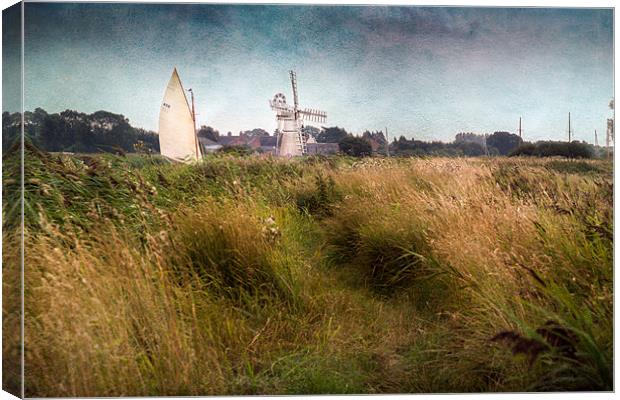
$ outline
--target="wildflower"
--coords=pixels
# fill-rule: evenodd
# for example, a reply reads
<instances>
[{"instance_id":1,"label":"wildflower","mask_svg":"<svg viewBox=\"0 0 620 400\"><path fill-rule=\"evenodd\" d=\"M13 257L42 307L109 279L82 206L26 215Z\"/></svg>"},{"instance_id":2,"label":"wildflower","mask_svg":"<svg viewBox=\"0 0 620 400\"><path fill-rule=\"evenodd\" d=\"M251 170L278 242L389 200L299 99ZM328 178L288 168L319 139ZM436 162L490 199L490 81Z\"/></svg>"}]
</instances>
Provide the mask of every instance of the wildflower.
<instances>
[{"instance_id":1,"label":"wildflower","mask_svg":"<svg viewBox=\"0 0 620 400\"><path fill-rule=\"evenodd\" d=\"M280 230L276 225L274 215L270 215L269 217L263 220L264 225L261 230L264 236L268 240L273 241L277 239L281 234Z\"/></svg>"}]
</instances>

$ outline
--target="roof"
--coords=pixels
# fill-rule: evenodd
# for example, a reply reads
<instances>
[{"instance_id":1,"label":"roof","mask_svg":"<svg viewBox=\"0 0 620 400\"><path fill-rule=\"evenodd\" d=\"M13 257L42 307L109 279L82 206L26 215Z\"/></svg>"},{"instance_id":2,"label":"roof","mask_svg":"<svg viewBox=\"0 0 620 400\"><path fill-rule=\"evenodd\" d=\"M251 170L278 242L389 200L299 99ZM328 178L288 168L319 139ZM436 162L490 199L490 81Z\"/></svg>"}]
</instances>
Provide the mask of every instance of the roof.
<instances>
[{"instance_id":1,"label":"roof","mask_svg":"<svg viewBox=\"0 0 620 400\"><path fill-rule=\"evenodd\" d=\"M198 139L199 143L204 146L217 146L218 144L218 143L210 139L203 137L199 136Z\"/></svg>"},{"instance_id":2,"label":"roof","mask_svg":"<svg viewBox=\"0 0 620 400\"><path fill-rule=\"evenodd\" d=\"M261 136L260 139L260 143L261 147L268 146L275 147L276 145L277 140L276 136Z\"/></svg>"},{"instance_id":3,"label":"roof","mask_svg":"<svg viewBox=\"0 0 620 400\"><path fill-rule=\"evenodd\" d=\"M217 141L219 145L226 146L231 146L247 144L246 143L245 137L241 136L219 136Z\"/></svg>"},{"instance_id":4,"label":"roof","mask_svg":"<svg viewBox=\"0 0 620 400\"><path fill-rule=\"evenodd\" d=\"M276 144L276 136L256 136L240 135L234 136L220 136L218 139L218 144L225 146L248 146L254 149L264 146L269 146L274 147Z\"/></svg>"}]
</instances>

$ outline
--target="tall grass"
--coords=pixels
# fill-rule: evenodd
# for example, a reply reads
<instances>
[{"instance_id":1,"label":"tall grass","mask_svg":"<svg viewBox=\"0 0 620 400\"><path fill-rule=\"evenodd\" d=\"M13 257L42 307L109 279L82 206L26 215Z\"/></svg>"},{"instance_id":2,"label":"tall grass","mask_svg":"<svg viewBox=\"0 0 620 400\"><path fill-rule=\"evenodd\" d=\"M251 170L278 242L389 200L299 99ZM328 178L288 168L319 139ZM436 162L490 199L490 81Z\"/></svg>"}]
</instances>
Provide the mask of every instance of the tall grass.
<instances>
[{"instance_id":1,"label":"tall grass","mask_svg":"<svg viewBox=\"0 0 620 400\"><path fill-rule=\"evenodd\" d=\"M570 169L553 160L399 159L320 159L292 160L217 157L192 166L114 157L58 157L33 152L27 196L33 210L27 221L26 375L28 396L185 395L236 394L448 392L461 391L612 390L612 183L610 166L601 161Z\"/></svg>"}]
</instances>

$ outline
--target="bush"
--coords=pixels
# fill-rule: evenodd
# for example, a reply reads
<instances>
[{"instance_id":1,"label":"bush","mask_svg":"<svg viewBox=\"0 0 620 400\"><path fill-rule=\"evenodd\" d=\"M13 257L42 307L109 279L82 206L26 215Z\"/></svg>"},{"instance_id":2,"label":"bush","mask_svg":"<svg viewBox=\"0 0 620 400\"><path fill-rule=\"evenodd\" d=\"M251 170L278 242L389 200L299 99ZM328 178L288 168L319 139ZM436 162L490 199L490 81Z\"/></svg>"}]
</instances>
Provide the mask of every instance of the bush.
<instances>
[{"instance_id":1,"label":"bush","mask_svg":"<svg viewBox=\"0 0 620 400\"><path fill-rule=\"evenodd\" d=\"M460 142L458 143L453 143L452 146L461 151L464 156L468 156L472 157L481 156L485 155L485 150L483 146L479 143L473 142Z\"/></svg>"},{"instance_id":2,"label":"bush","mask_svg":"<svg viewBox=\"0 0 620 400\"><path fill-rule=\"evenodd\" d=\"M568 158L590 158L594 157L594 150L592 146L586 143L582 143L574 141L569 143L568 142L548 141L539 141L534 144L528 143L520 146L509 154L511 156L532 156L543 157L560 156Z\"/></svg>"},{"instance_id":3,"label":"bush","mask_svg":"<svg viewBox=\"0 0 620 400\"><path fill-rule=\"evenodd\" d=\"M339 148L341 152L347 155L357 157L361 157L370 156L372 153L372 147L370 143L365 139L357 137L351 136L347 136L339 142Z\"/></svg>"},{"instance_id":4,"label":"bush","mask_svg":"<svg viewBox=\"0 0 620 400\"><path fill-rule=\"evenodd\" d=\"M232 146L224 146L217 151L217 153L224 154L229 154L239 156L247 156L251 154L253 150L249 147L244 145L234 145Z\"/></svg>"},{"instance_id":5,"label":"bush","mask_svg":"<svg viewBox=\"0 0 620 400\"><path fill-rule=\"evenodd\" d=\"M495 148L498 150L500 155L508 155L512 151L517 148L523 143L522 139L518 135L512 134L508 132L495 132L486 139L487 146Z\"/></svg>"}]
</instances>

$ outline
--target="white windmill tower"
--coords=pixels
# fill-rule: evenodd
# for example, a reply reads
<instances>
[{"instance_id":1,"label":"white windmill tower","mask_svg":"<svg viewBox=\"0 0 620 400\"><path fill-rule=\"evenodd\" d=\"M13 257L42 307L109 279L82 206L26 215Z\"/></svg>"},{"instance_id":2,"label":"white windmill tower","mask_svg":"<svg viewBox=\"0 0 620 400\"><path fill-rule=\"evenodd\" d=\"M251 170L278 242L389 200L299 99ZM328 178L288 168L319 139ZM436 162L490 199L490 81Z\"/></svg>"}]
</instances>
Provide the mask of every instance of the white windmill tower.
<instances>
[{"instance_id":1,"label":"white windmill tower","mask_svg":"<svg viewBox=\"0 0 620 400\"><path fill-rule=\"evenodd\" d=\"M269 103L272 109L276 112L276 116L280 138L279 143L278 154L282 156L298 156L307 154L306 141L302 133L303 119L322 123L326 121L326 112L310 109L299 110L296 76L295 72L291 70L290 75L293 92L294 103L293 108L286 103L286 97L281 93L277 93Z\"/></svg>"}]
</instances>

